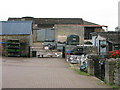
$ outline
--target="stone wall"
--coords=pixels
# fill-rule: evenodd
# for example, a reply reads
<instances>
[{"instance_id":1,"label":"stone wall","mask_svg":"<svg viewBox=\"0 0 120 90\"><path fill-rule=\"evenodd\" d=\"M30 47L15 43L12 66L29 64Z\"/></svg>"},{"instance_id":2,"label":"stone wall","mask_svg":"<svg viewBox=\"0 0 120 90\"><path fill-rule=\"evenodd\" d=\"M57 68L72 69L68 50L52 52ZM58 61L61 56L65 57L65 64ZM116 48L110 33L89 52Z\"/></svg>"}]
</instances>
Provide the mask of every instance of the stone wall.
<instances>
[{"instance_id":1,"label":"stone wall","mask_svg":"<svg viewBox=\"0 0 120 90\"><path fill-rule=\"evenodd\" d=\"M120 86L120 68L118 69L116 69L114 73L114 82L115 84Z\"/></svg>"},{"instance_id":2,"label":"stone wall","mask_svg":"<svg viewBox=\"0 0 120 90\"><path fill-rule=\"evenodd\" d=\"M115 63L114 59L107 59L105 63L105 78L108 83L114 82L113 81L113 72L115 64Z\"/></svg>"},{"instance_id":3,"label":"stone wall","mask_svg":"<svg viewBox=\"0 0 120 90\"><path fill-rule=\"evenodd\" d=\"M106 59L105 64L105 78L107 83L114 83L116 85L120 86L120 65L119 68L116 68L116 62L117 60L120 64L120 60L119 59L115 59L111 58L112 59ZM87 65L88 63L87 69L88 73L92 75L95 75L95 57L98 55L94 56L96 55L90 55L88 56Z\"/></svg>"},{"instance_id":4,"label":"stone wall","mask_svg":"<svg viewBox=\"0 0 120 90\"><path fill-rule=\"evenodd\" d=\"M93 59L88 59L87 61L88 67L87 65L87 70L90 75L94 75L94 63Z\"/></svg>"},{"instance_id":5,"label":"stone wall","mask_svg":"<svg viewBox=\"0 0 120 90\"><path fill-rule=\"evenodd\" d=\"M9 39L19 39L26 40L26 41L29 46L31 42L30 41L30 35L3 35L5 36L0 36L1 37L3 37L1 38L6 40Z\"/></svg>"},{"instance_id":6,"label":"stone wall","mask_svg":"<svg viewBox=\"0 0 120 90\"><path fill-rule=\"evenodd\" d=\"M87 58L89 59L87 59L87 63L88 67L87 65L87 70L90 75L95 75L95 60L97 60L98 56L97 54L89 54Z\"/></svg>"},{"instance_id":7,"label":"stone wall","mask_svg":"<svg viewBox=\"0 0 120 90\"><path fill-rule=\"evenodd\" d=\"M79 36L80 40L80 44L83 44L84 42L84 27L83 26L75 25L69 25L65 24L67 25L55 25L55 40L58 41L66 41L67 40L67 36L72 34L77 35Z\"/></svg>"},{"instance_id":8,"label":"stone wall","mask_svg":"<svg viewBox=\"0 0 120 90\"><path fill-rule=\"evenodd\" d=\"M33 30L33 43L36 42L37 42L37 30Z\"/></svg>"},{"instance_id":9,"label":"stone wall","mask_svg":"<svg viewBox=\"0 0 120 90\"><path fill-rule=\"evenodd\" d=\"M3 35L5 36L0 36L3 40L4 38L5 43L7 40L8 39L14 39L25 40L25 44L22 44L21 47L21 54L22 52L21 56L29 56L29 52L30 54L29 49L29 48L32 44L32 42L30 40L31 36L29 35ZM4 57L5 53L5 44L3 48L2 46L2 54Z\"/></svg>"},{"instance_id":10,"label":"stone wall","mask_svg":"<svg viewBox=\"0 0 120 90\"><path fill-rule=\"evenodd\" d=\"M118 69L118 68L116 68L116 61L120 62L119 59L113 59L113 58L109 59L107 59L105 64L105 79L106 79L107 83L110 83L113 82L115 84L120 86L120 68ZM120 67L120 66L119 67Z\"/></svg>"},{"instance_id":11,"label":"stone wall","mask_svg":"<svg viewBox=\"0 0 120 90\"><path fill-rule=\"evenodd\" d=\"M60 24L55 24L54 28L55 30L55 39L56 43L58 41L66 41L67 40L67 36L73 34L78 35L80 38L80 44L83 44L84 42L84 27L83 26L75 25L67 25L69 24L60 25L62 24L58 25ZM37 41L37 30L34 29L33 32L33 42L36 43ZM47 29L47 28L46 27L46 29Z\"/></svg>"}]
</instances>

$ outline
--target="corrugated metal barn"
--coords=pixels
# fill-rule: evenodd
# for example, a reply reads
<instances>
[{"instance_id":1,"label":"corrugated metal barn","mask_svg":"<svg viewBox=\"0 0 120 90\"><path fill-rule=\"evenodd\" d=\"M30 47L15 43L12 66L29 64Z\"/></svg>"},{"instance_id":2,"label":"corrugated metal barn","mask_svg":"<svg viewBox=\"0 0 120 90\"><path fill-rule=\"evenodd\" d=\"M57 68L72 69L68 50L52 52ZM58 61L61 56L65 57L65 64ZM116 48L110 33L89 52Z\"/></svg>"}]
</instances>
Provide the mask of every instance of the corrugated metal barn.
<instances>
[{"instance_id":1,"label":"corrugated metal barn","mask_svg":"<svg viewBox=\"0 0 120 90\"><path fill-rule=\"evenodd\" d=\"M32 20L33 22L33 43L38 43L44 41L46 39L55 39L56 43L58 41L66 41L67 36L71 34L79 35L80 39L80 44L83 44L86 39L86 41L88 40L92 40L91 34L89 33L94 32L98 32L105 31L101 28L104 26L100 25L86 21L85 21L81 18L41 18L27 17L23 17L21 18L10 18L7 20L11 21L13 20L17 21L22 20L27 21Z\"/></svg>"},{"instance_id":2,"label":"corrugated metal barn","mask_svg":"<svg viewBox=\"0 0 120 90\"><path fill-rule=\"evenodd\" d=\"M2 54L6 56L30 56L30 48L28 47L32 46L32 21L2 21L1 24L2 32L0 32L0 37L2 37Z\"/></svg>"},{"instance_id":3,"label":"corrugated metal barn","mask_svg":"<svg viewBox=\"0 0 120 90\"><path fill-rule=\"evenodd\" d=\"M70 24L76 25L78 24L82 25L83 24L83 20L80 18L81 19L69 18L41 18L37 19L34 19L35 24L33 28L33 38L36 34L37 36L34 38L33 39L34 42L38 42L38 40L40 41L44 41L46 39L53 40L53 38L56 42L59 41L66 41L66 39L69 34L73 34L74 31L74 34L81 36L82 38L80 39L81 43L83 43L83 40L81 40L84 36L82 33L84 33L84 28L80 26L78 27L79 26L75 26L73 27L75 28L71 28L74 26L71 25L67 25ZM61 25L62 23L64 26ZM36 30L38 31L34 32ZM66 28L65 26L66 25ZM38 28L40 29L37 29Z\"/></svg>"},{"instance_id":4,"label":"corrugated metal barn","mask_svg":"<svg viewBox=\"0 0 120 90\"><path fill-rule=\"evenodd\" d=\"M69 34L73 34L74 31L74 34L79 35L81 37L80 42L81 43L83 43L84 37L84 27L82 26L76 26L78 25L82 25L84 24L82 19L80 18L30 18L25 17L23 18L9 18L10 22L12 20L32 20L33 22L33 42L35 43L43 41L46 39L53 40L53 38L56 42L60 40L61 41L66 41L66 39ZM60 25L62 24L67 26L66 27L64 26ZM70 24L72 25L69 25ZM61 26L61 29L60 27Z\"/></svg>"}]
</instances>

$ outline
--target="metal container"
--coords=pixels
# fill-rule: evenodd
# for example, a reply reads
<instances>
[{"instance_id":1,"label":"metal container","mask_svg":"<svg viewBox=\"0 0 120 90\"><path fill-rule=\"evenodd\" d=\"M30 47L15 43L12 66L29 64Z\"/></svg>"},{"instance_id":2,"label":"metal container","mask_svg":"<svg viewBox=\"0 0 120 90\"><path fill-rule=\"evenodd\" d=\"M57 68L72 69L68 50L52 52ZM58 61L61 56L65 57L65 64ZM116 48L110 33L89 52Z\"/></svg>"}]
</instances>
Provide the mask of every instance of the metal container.
<instances>
[{"instance_id":1,"label":"metal container","mask_svg":"<svg viewBox=\"0 0 120 90\"><path fill-rule=\"evenodd\" d=\"M79 36L77 35L68 35L67 38L67 45L79 45Z\"/></svg>"}]
</instances>

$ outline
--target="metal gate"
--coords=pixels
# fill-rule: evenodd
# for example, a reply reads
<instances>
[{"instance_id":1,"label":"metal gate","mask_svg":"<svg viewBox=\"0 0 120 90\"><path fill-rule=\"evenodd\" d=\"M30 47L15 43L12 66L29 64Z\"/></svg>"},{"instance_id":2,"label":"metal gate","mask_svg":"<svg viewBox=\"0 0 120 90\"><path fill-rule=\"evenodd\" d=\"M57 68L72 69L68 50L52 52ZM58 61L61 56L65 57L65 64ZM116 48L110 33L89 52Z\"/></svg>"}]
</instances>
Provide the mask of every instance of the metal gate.
<instances>
[{"instance_id":1,"label":"metal gate","mask_svg":"<svg viewBox=\"0 0 120 90\"><path fill-rule=\"evenodd\" d=\"M104 81L105 73L105 61L103 59L97 58L99 59L95 59L94 62L94 72L95 76L103 81Z\"/></svg>"},{"instance_id":2,"label":"metal gate","mask_svg":"<svg viewBox=\"0 0 120 90\"><path fill-rule=\"evenodd\" d=\"M37 30L37 41L44 41L45 39L52 40L54 39L54 30L48 29L40 29L42 30Z\"/></svg>"}]
</instances>

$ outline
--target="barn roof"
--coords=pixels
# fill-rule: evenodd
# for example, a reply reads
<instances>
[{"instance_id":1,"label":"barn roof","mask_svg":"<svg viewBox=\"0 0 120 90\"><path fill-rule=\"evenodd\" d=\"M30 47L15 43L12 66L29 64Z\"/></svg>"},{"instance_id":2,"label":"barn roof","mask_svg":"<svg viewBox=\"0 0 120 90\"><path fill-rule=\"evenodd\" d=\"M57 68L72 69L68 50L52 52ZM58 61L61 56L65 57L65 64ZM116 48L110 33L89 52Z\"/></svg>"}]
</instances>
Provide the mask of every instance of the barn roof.
<instances>
[{"instance_id":1,"label":"barn roof","mask_svg":"<svg viewBox=\"0 0 120 90\"><path fill-rule=\"evenodd\" d=\"M104 38L106 38L108 42L115 44L120 44L120 32L110 31L106 32L96 32L90 33L94 36L98 36L99 35Z\"/></svg>"},{"instance_id":2,"label":"barn roof","mask_svg":"<svg viewBox=\"0 0 120 90\"><path fill-rule=\"evenodd\" d=\"M0 26L2 30L0 30L0 35L20 35L29 34L27 35L31 34L32 28L32 21L2 21L0 25Z\"/></svg>"},{"instance_id":3,"label":"barn roof","mask_svg":"<svg viewBox=\"0 0 120 90\"><path fill-rule=\"evenodd\" d=\"M16 18L17 17L13 18L9 17L11 18L8 18L8 21L13 21L11 20L15 21L13 20L18 21L22 21L20 20L25 21L30 21L28 20L33 21L34 24L38 24L38 28L39 27L46 25L44 26L49 25L51 25L51 27L55 25L53 24L69 24L73 25L71 24L77 25L81 25L85 27L108 27L104 25L101 25L94 23L86 21L81 18L38 18L30 17L26 17L18 18L20 17Z\"/></svg>"},{"instance_id":4,"label":"barn roof","mask_svg":"<svg viewBox=\"0 0 120 90\"><path fill-rule=\"evenodd\" d=\"M7 20L31 20L34 22L32 23L39 24L79 24L83 25L84 23L82 19L83 18L39 18L27 17L24 17L20 18L10 18Z\"/></svg>"},{"instance_id":5,"label":"barn roof","mask_svg":"<svg viewBox=\"0 0 120 90\"><path fill-rule=\"evenodd\" d=\"M84 20L84 25L100 25L95 23L89 22Z\"/></svg>"}]
</instances>

